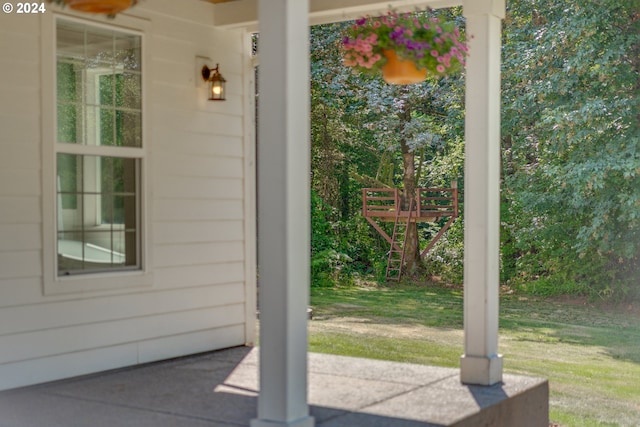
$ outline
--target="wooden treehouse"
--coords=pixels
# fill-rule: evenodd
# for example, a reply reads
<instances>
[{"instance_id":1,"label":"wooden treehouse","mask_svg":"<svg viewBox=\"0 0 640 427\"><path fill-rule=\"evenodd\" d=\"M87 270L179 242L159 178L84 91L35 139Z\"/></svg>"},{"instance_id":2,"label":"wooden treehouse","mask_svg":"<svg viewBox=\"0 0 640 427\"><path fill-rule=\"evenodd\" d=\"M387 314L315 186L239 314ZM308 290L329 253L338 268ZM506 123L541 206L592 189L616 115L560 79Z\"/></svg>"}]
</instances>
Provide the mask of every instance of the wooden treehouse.
<instances>
[{"instance_id":1,"label":"wooden treehouse","mask_svg":"<svg viewBox=\"0 0 640 427\"><path fill-rule=\"evenodd\" d=\"M420 253L420 257L423 258L452 224L458 215L458 196L457 181L452 181L450 188L416 188L416 194L409 204L403 204L400 189L384 188L362 188L363 215L366 219L390 245L386 274L386 278L392 280L400 280L405 257L405 250L408 224L422 222L435 222L445 218L449 219ZM379 223L394 223L393 230L390 236Z\"/></svg>"}]
</instances>

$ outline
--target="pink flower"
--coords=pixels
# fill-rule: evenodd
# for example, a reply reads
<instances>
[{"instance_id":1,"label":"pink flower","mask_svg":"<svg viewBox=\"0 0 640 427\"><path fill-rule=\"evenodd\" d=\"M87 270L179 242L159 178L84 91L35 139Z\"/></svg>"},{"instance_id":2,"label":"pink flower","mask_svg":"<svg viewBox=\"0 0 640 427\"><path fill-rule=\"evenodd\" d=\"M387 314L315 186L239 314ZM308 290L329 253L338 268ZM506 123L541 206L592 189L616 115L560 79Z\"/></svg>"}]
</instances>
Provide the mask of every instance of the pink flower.
<instances>
[{"instance_id":1,"label":"pink flower","mask_svg":"<svg viewBox=\"0 0 640 427\"><path fill-rule=\"evenodd\" d=\"M385 38L383 45L388 42L396 44L400 56L410 56L418 62L420 66L438 74L446 74L453 65L464 64L464 59L468 51L465 41L459 36L460 32L455 27L455 23L449 22L441 25L444 21L435 17L426 17L426 23L424 17L411 14L389 12L383 17L372 17L368 16L358 21L356 25L348 29L342 40L344 57L343 62L345 66L354 67L362 71L372 72L385 60L382 55L381 36Z\"/></svg>"}]
</instances>

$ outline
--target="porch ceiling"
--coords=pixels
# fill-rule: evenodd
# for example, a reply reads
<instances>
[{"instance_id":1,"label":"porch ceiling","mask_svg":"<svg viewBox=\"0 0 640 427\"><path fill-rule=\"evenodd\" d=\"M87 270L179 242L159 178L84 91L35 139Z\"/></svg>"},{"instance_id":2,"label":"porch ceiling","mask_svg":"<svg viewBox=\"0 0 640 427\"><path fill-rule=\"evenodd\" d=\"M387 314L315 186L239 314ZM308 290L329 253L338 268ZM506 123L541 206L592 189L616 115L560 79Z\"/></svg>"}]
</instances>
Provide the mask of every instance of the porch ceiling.
<instances>
[{"instance_id":1,"label":"porch ceiling","mask_svg":"<svg viewBox=\"0 0 640 427\"><path fill-rule=\"evenodd\" d=\"M384 13L390 5L398 11L410 11L418 7L430 7L435 9L462 5L463 0L388 0L384 1L374 0L310 0L310 24L313 25L344 21L354 19L364 14L377 12ZM246 28L252 30L257 30L258 17L257 12L257 0L205 0L216 5L214 22L216 26L228 28Z\"/></svg>"}]
</instances>

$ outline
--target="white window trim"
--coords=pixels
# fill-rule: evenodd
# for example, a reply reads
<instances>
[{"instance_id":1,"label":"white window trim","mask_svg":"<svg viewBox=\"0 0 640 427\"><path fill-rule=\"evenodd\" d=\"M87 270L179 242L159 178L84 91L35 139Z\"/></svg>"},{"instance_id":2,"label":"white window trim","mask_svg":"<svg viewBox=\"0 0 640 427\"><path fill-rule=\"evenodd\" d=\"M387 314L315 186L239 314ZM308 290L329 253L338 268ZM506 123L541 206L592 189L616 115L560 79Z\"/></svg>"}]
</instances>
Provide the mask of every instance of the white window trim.
<instances>
[{"instance_id":1,"label":"white window trim","mask_svg":"<svg viewBox=\"0 0 640 427\"><path fill-rule=\"evenodd\" d=\"M43 291L44 295L139 292L141 288L153 286L152 259L152 246L150 228L151 221L149 149L149 127L148 78L142 78L142 147L110 147L108 156L139 158L139 197L140 269L104 272L65 276L57 276L57 216L56 209L57 187L56 157L58 152L66 152L56 140L57 131L56 68L56 23L58 19L87 23L93 26L119 30L141 36L142 60L142 76L149 75L149 52L147 40L151 25L148 20L128 15L120 14L115 21L100 17L91 20L77 13L66 11L59 13L49 13L41 15L41 44L42 142L42 228L43 236L42 265ZM75 154L88 155L105 155L102 147L83 145L76 145L73 150Z\"/></svg>"}]
</instances>

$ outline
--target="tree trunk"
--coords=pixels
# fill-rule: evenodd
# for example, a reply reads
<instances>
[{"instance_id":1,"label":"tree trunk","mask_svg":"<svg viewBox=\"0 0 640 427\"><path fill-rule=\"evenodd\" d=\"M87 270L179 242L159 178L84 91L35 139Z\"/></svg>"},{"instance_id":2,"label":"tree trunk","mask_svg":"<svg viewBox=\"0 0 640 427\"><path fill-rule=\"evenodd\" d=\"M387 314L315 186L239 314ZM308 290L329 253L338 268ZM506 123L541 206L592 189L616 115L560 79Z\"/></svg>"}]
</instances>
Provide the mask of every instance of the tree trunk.
<instances>
[{"instance_id":1,"label":"tree trunk","mask_svg":"<svg viewBox=\"0 0 640 427\"><path fill-rule=\"evenodd\" d=\"M403 189L401 202L403 210L408 210L413 202L415 209L416 197L416 185L415 154L410 148L406 140L403 136L400 140L400 144L403 162ZM420 251L417 226L417 222L411 222L406 229L405 248L404 246L405 260L403 270L405 274L411 274L415 272L420 265ZM401 110L398 114L401 124L401 128L407 126L411 120L412 110L412 106L406 96L406 88L402 86L401 96L405 101Z\"/></svg>"},{"instance_id":2,"label":"tree trunk","mask_svg":"<svg viewBox=\"0 0 640 427\"><path fill-rule=\"evenodd\" d=\"M404 140L401 140L401 145L403 161L403 190L401 203L403 210L409 210L413 200L413 207L415 210L416 196L415 156L409 148ZM404 272L409 274L414 272L420 266L420 251L417 226L417 222L411 222L407 227L406 232L405 249L405 259Z\"/></svg>"}]
</instances>

